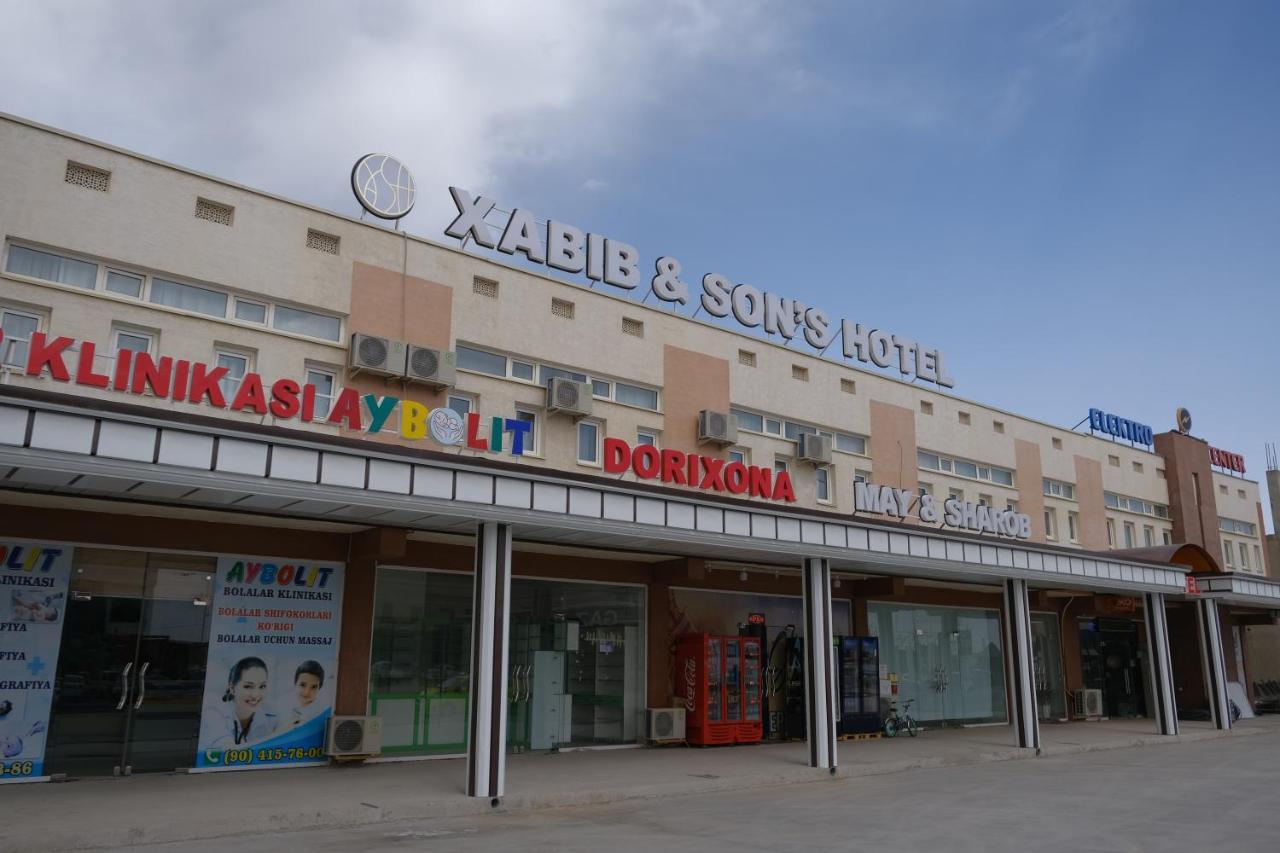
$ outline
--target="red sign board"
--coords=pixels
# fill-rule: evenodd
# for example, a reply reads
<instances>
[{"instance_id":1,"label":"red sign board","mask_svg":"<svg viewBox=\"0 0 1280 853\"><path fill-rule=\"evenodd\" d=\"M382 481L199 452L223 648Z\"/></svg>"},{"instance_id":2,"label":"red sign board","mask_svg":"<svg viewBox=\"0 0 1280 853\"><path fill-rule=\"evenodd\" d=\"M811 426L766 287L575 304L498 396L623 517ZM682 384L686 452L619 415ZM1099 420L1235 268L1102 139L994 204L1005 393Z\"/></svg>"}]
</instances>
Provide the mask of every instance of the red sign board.
<instances>
[{"instance_id":1,"label":"red sign board","mask_svg":"<svg viewBox=\"0 0 1280 853\"><path fill-rule=\"evenodd\" d=\"M1197 580L1194 575L1188 574L1186 577L1186 592L1190 595L1199 595L1201 591L1198 585Z\"/></svg>"},{"instance_id":2,"label":"red sign board","mask_svg":"<svg viewBox=\"0 0 1280 853\"><path fill-rule=\"evenodd\" d=\"M1225 451L1210 446L1209 451L1212 465L1224 468L1241 473L1245 473L1245 463L1242 455Z\"/></svg>"}]
</instances>

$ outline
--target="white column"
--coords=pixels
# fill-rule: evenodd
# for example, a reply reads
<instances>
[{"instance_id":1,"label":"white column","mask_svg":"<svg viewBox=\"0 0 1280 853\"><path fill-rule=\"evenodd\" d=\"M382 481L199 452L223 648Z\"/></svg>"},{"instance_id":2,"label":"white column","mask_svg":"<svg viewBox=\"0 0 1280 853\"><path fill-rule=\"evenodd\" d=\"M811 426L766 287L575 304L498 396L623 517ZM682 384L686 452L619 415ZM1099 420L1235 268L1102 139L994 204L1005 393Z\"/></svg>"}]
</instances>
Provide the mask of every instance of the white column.
<instances>
[{"instance_id":1,"label":"white column","mask_svg":"<svg viewBox=\"0 0 1280 853\"><path fill-rule=\"evenodd\" d=\"M1007 652L1007 670L1012 702L1009 714L1018 747L1040 751L1040 733L1034 677L1029 595L1026 580L1006 579L1004 583L1004 633Z\"/></svg>"},{"instance_id":2,"label":"white column","mask_svg":"<svg viewBox=\"0 0 1280 853\"><path fill-rule=\"evenodd\" d=\"M1216 599L1203 599L1196 600L1197 618L1200 634L1200 644L1206 690L1215 728L1223 730L1230 730L1232 723L1229 702L1226 691L1226 679L1218 605Z\"/></svg>"},{"instance_id":3,"label":"white column","mask_svg":"<svg viewBox=\"0 0 1280 853\"><path fill-rule=\"evenodd\" d=\"M1179 731L1172 673L1164 595L1159 593L1146 593L1144 597L1145 623L1152 684L1151 694L1155 707L1155 713L1159 734L1177 735Z\"/></svg>"},{"instance_id":4,"label":"white column","mask_svg":"<svg viewBox=\"0 0 1280 853\"><path fill-rule=\"evenodd\" d=\"M497 799L504 795L505 786L508 634L509 629L511 546L510 526L486 521L479 526L475 549L469 725L467 756L467 792L468 796Z\"/></svg>"},{"instance_id":5,"label":"white column","mask_svg":"<svg viewBox=\"0 0 1280 853\"><path fill-rule=\"evenodd\" d=\"M805 621L805 696L810 766L835 770L837 763L836 688L835 659L833 643L830 564L826 559L810 558L803 562L803 602Z\"/></svg>"}]
</instances>

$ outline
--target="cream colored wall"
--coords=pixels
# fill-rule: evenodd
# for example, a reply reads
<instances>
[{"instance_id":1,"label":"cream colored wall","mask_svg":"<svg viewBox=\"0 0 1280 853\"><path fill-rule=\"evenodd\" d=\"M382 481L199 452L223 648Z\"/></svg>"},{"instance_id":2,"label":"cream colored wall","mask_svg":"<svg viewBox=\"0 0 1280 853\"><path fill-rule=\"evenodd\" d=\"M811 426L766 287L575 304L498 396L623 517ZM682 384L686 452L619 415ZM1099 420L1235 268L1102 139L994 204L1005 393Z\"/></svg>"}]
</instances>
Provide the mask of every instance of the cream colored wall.
<instances>
[{"instance_id":1,"label":"cream colored wall","mask_svg":"<svg viewBox=\"0 0 1280 853\"><path fill-rule=\"evenodd\" d=\"M1259 485L1254 481L1214 471L1212 476L1215 499L1219 517L1255 524L1256 536L1251 537L1235 533L1221 532L1222 541L1232 543L1233 553L1232 569L1238 571L1261 575L1266 573L1264 531L1258 509L1260 498ZM1240 563L1239 544L1246 544L1249 562L1247 569ZM1259 564L1258 556L1263 556L1263 565Z\"/></svg>"}]
</instances>

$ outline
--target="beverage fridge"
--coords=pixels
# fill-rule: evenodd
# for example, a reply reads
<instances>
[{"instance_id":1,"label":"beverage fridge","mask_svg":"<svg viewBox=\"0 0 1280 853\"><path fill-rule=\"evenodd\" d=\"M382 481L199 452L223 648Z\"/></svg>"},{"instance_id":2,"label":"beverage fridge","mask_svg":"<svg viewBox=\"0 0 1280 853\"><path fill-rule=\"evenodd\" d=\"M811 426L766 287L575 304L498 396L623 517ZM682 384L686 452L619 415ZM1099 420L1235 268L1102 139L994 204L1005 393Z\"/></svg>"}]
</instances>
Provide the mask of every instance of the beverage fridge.
<instances>
[{"instance_id":1,"label":"beverage fridge","mask_svg":"<svg viewBox=\"0 0 1280 853\"><path fill-rule=\"evenodd\" d=\"M881 726L879 687L878 639L874 637L838 636L833 639L837 660L839 708L839 733L843 735L850 734L868 734L878 732Z\"/></svg>"},{"instance_id":2,"label":"beverage fridge","mask_svg":"<svg viewBox=\"0 0 1280 853\"><path fill-rule=\"evenodd\" d=\"M686 737L689 743L699 745L716 745L757 742L763 734L761 641L756 637L723 636L704 634L689 634L681 637L677 646L676 666L677 692L682 693L686 714Z\"/></svg>"}]
</instances>

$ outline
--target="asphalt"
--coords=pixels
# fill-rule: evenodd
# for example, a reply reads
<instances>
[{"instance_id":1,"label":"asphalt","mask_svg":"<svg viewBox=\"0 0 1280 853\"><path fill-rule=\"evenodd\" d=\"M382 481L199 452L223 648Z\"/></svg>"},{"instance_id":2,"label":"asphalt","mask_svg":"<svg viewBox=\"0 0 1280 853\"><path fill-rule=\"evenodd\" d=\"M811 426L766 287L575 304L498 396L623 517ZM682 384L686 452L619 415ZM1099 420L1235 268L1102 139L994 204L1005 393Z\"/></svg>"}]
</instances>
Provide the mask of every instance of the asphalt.
<instances>
[{"instance_id":1,"label":"asphalt","mask_svg":"<svg viewBox=\"0 0 1280 853\"><path fill-rule=\"evenodd\" d=\"M584 808L664 809L663 802L688 803L704 796L780 789L820 800L829 788L897 773L933 780L927 771L998 778L1004 773L1040 775L1055 760L1085 768L1107 766L1118 751L1155 755L1194 747L1210 762L1226 750L1280 758L1280 717L1267 717L1240 724L1228 735L1202 724L1184 723L1180 737L1157 736L1151 721L1121 721L1044 726L1042 755L1015 748L1009 726L925 732L919 737L841 743L838 773L808 768L803 743L704 749L677 747L515 755L509 758L507 794L498 806L463 795L464 767L460 760L383 763L352 767L164 775L0 787L0 806L7 818L0 836L0 851L130 849L145 845L184 844L216 840L219 849L283 849L281 832L288 835L290 847L313 834L376 833L378 838L432 838L441 833L482 834L519 817ZM925 801L910 796L899 810L905 815L918 814Z\"/></svg>"}]
</instances>

